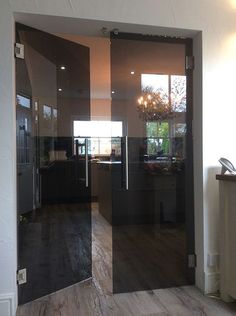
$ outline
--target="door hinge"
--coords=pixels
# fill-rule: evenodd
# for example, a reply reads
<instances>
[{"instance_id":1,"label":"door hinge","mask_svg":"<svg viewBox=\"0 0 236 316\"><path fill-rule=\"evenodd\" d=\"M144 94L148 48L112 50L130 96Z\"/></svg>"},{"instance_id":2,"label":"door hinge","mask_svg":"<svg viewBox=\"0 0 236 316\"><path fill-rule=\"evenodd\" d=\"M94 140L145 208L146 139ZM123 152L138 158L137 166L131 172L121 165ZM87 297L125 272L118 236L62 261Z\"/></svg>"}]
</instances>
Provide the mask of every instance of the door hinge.
<instances>
[{"instance_id":1,"label":"door hinge","mask_svg":"<svg viewBox=\"0 0 236 316\"><path fill-rule=\"evenodd\" d=\"M197 265L197 259L196 254L189 254L188 257L188 267L191 268L195 268Z\"/></svg>"},{"instance_id":2,"label":"door hinge","mask_svg":"<svg viewBox=\"0 0 236 316\"><path fill-rule=\"evenodd\" d=\"M15 43L15 57L17 58L24 59L24 45L20 43Z\"/></svg>"},{"instance_id":3,"label":"door hinge","mask_svg":"<svg viewBox=\"0 0 236 316\"><path fill-rule=\"evenodd\" d=\"M194 56L186 56L185 65L186 70L193 70L194 68Z\"/></svg>"},{"instance_id":4,"label":"door hinge","mask_svg":"<svg viewBox=\"0 0 236 316\"><path fill-rule=\"evenodd\" d=\"M18 285L25 284L27 281L27 272L26 268L22 269L19 269L17 272L17 283Z\"/></svg>"}]
</instances>

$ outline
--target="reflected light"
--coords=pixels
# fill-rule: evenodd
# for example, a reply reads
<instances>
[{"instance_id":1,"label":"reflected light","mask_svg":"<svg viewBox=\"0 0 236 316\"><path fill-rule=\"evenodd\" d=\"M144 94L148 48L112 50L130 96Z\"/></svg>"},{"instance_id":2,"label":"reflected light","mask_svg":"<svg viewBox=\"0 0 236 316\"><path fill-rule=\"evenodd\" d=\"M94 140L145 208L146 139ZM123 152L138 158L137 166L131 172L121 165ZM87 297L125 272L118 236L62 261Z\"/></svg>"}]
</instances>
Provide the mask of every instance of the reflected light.
<instances>
[{"instance_id":1,"label":"reflected light","mask_svg":"<svg viewBox=\"0 0 236 316\"><path fill-rule=\"evenodd\" d=\"M130 73L131 75L135 75L133 74L136 72L132 71Z\"/></svg>"},{"instance_id":2,"label":"reflected light","mask_svg":"<svg viewBox=\"0 0 236 316\"><path fill-rule=\"evenodd\" d=\"M235 60L236 52L236 33L235 33L231 35L226 39L226 40L225 44L223 48L224 52L229 59L229 57L232 58L234 60Z\"/></svg>"},{"instance_id":3,"label":"reflected light","mask_svg":"<svg viewBox=\"0 0 236 316\"><path fill-rule=\"evenodd\" d=\"M236 9L236 0L229 0L229 2L232 7L232 8Z\"/></svg>"}]
</instances>

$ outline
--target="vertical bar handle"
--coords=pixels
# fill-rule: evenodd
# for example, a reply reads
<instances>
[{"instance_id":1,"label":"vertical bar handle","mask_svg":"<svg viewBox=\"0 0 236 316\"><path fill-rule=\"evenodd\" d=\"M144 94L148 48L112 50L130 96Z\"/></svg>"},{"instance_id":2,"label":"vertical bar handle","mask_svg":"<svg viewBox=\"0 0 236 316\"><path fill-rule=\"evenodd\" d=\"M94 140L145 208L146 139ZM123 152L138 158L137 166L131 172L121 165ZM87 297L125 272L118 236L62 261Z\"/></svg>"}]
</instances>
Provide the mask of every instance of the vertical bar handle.
<instances>
[{"instance_id":1,"label":"vertical bar handle","mask_svg":"<svg viewBox=\"0 0 236 316\"><path fill-rule=\"evenodd\" d=\"M79 142L77 138L75 141L76 154L76 158L78 161L79 157Z\"/></svg>"},{"instance_id":2,"label":"vertical bar handle","mask_svg":"<svg viewBox=\"0 0 236 316\"><path fill-rule=\"evenodd\" d=\"M128 136L125 136L125 186L127 191L129 188L129 161L128 146Z\"/></svg>"},{"instance_id":3,"label":"vertical bar handle","mask_svg":"<svg viewBox=\"0 0 236 316\"><path fill-rule=\"evenodd\" d=\"M86 183L85 184L87 188L89 186L88 171L88 140L89 139L85 138L85 169L86 179Z\"/></svg>"}]
</instances>

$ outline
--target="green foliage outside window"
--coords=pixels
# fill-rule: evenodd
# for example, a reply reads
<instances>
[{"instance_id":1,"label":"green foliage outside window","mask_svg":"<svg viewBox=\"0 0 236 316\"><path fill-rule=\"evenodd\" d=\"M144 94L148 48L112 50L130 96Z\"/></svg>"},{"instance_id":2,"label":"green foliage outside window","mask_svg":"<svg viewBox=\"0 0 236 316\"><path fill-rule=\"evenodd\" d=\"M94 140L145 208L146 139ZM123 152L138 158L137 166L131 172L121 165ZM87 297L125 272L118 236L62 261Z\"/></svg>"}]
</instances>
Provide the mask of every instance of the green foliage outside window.
<instances>
[{"instance_id":1,"label":"green foliage outside window","mask_svg":"<svg viewBox=\"0 0 236 316\"><path fill-rule=\"evenodd\" d=\"M169 136L169 123L167 122L162 122L156 121L154 122L147 122L146 125L146 134L148 138L147 143L147 150L149 155L165 155L169 154L170 141Z\"/></svg>"}]
</instances>

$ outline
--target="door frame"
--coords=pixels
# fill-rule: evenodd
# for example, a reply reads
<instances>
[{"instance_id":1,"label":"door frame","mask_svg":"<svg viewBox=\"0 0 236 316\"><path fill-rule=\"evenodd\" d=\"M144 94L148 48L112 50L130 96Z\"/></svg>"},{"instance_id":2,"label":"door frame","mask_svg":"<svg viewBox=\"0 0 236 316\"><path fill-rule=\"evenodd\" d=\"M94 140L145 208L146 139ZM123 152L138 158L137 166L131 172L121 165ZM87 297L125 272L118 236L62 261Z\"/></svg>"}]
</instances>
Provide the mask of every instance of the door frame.
<instances>
[{"instance_id":1,"label":"door frame","mask_svg":"<svg viewBox=\"0 0 236 316\"><path fill-rule=\"evenodd\" d=\"M201 85L202 81L202 31L183 29L178 29L171 27L167 29L167 34L185 36L190 36L193 43L193 50L195 57L195 65L197 66L193 76L194 77L193 84L194 90L193 103L199 107L194 106L193 110L194 116L194 122L193 129L196 134L196 138L194 138L194 192L195 202L193 203L195 207L195 227L199 227L199 229L195 229L195 242L196 240L195 250L197 255L196 280L196 284L203 292L206 288L204 280L204 246L205 236L203 228L204 220L203 196L202 187L203 176L202 172L203 168L202 161L202 137L201 139L202 131L202 89ZM45 23L44 19L50 19L52 27L48 23L46 32L55 32L55 28L59 34L63 29L63 23L60 27L60 17L43 15L35 21L32 20L32 14L27 12L23 13L17 12L15 18L15 22L23 23L39 29L45 29ZM96 20L90 20L95 23L92 30L95 36L100 26L104 24L111 29L118 24L116 21L110 21L104 20L102 21ZM158 26L158 24L147 29L147 25L141 24L137 26L137 30L142 30L146 33L154 32L163 34L163 29ZM119 23L123 30L129 30L134 24L127 24ZM78 25L83 25L84 21L81 17L77 17ZM70 22L71 18L68 16L64 16L65 23ZM67 23L68 30L73 29L71 25ZM15 108L15 103L13 99L12 107ZM14 35L12 38L12 43L14 40ZM79 31L77 35L81 35ZM87 19L86 23L90 21Z\"/></svg>"}]
</instances>

